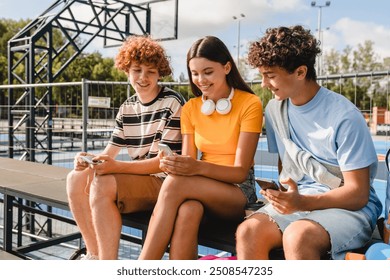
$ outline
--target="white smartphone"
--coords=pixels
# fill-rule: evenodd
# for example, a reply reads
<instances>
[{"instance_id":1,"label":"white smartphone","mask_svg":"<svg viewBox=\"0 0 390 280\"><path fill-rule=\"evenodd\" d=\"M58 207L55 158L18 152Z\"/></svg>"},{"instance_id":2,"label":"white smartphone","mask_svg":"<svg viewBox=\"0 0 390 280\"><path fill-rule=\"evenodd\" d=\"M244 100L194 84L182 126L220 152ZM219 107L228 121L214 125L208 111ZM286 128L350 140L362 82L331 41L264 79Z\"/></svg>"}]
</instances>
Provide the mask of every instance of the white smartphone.
<instances>
[{"instance_id":1,"label":"white smartphone","mask_svg":"<svg viewBox=\"0 0 390 280\"><path fill-rule=\"evenodd\" d=\"M92 156L89 155L85 156L80 156L81 159L85 162L89 164L97 165L98 164L102 163L102 161L100 160L94 160L92 159L96 156Z\"/></svg>"},{"instance_id":2,"label":"white smartphone","mask_svg":"<svg viewBox=\"0 0 390 280\"><path fill-rule=\"evenodd\" d=\"M165 144L161 143L158 144L158 149L163 152L164 157L165 156L169 156L173 155L173 153L169 146Z\"/></svg>"}]
</instances>

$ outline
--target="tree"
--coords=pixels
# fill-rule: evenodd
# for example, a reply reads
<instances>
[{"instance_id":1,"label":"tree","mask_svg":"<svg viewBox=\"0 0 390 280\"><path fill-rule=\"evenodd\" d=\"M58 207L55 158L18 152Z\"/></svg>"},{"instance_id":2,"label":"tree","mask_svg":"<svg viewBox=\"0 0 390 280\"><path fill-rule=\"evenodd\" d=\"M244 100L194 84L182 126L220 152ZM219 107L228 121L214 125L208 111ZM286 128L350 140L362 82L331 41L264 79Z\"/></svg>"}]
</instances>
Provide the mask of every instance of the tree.
<instances>
[{"instance_id":1,"label":"tree","mask_svg":"<svg viewBox=\"0 0 390 280\"><path fill-rule=\"evenodd\" d=\"M341 72L340 71L341 65L341 57L339 53L336 50L332 49L326 56L325 54L324 64L324 68L323 70L326 75L337 73Z\"/></svg>"},{"instance_id":2,"label":"tree","mask_svg":"<svg viewBox=\"0 0 390 280\"><path fill-rule=\"evenodd\" d=\"M385 57L387 58L384 58L383 62L383 66L385 70L388 69L389 71L390 67L390 57Z\"/></svg>"},{"instance_id":3,"label":"tree","mask_svg":"<svg viewBox=\"0 0 390 280\"><path fill-rule=\"evenodd\" d=\"M384 63L378 63L378 56L374 50L374 43L371 41L366 41L362 44L358 44L354 51L351 46L346 46L341 54L334 50L325 55L325 63L327 75L336 74L341 74L360 73L378 71L384 69ZM326 86L331 89L342 94L354 103L360 110L365 111L371 110L372 106L386 106L387 102L383 97L384 90L380 85L380 78L372 77L360 77L362 78L348 79L344 79L334 80L327 82Z\"/></svg>"},{"instance_id":4,"label":"tree","mask_svg":"<svg viewBox=\"0 0 390 280\"><path fill-rule=\"evenodd\" d=\"M360 72L375 71L380 69L381 67L379 63L378 62L378 55L375 54L373 47L374 43L371 41L366 41L362 44L358 44L357 46L357 50L353 51L353 57L352 70L355 72Z\"/></svg>"}]
</instances>

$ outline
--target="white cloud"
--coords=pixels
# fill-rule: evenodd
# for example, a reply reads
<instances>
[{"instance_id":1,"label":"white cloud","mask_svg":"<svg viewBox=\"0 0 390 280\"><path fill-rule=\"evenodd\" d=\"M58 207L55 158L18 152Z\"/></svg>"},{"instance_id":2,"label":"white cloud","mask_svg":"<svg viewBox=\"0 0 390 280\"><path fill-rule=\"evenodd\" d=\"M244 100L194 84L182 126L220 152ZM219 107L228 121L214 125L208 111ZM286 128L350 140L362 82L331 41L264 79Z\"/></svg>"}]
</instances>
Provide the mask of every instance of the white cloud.
<instances>
[{"instance_id":1,"label":"white cloud","mask_svg":"<svg viewBox=\"0 0 390 280\"><path fill-rule=\"evenodd\" d=\"M181 72L187 74L185 66L186 62L185 58L188 50L194 41L206 35L213 35L222 39L231 51L234 58L237 44L237 20L232 19L234 15L241 19L241 45L244 46L241 53L244 53L248 42L256 39L261 35L260 31L266 31L260 27L277 14L289 14L298 11L309 9L303 0L244 0L240 1L234 0L179 0L178 36L178 40L163 42L165 46L173 64L175 77L179 76ZM245 14L244 18L240 18L240 14Z\"/></svg>"},{"instance_id":2,"label":"white cloud","mask_svg":"<svg viewBox=\"0 0 390 280\"><path fill-rule=\"evenodd\" d=\"M325 44L328 48L332 47L337 50L342 50L348 45L355 49L358 44L362 44L368 40L374 42L374 50L381 58L390 57L390 50L389 46L390 38L390 29L372 22L359 21L348 18L342 18L332 25L327 35L324 35L326 39Z\"/></svg>"},{"instance_id":3,"label":"white cloud","mask_svg":"<svg viewBox=\"0 0 390 280\"><path fill-rule=\"evenodd\" d=\"M246 52L248 42L258 39L264 32L266 28L275 26L301 24L308 28L311 28L315 36L317 36L316 30L317 22L317 11L310 6L310 1L304 0L219 0L179 0L178 39L162 42L169 55L174 69L174 74L176 78L183 72L186 76L186 53L194 41L206 35L214 35L223 40L232 53L233 57L236 57L237 45L237 20L233 20L233 16L238 16L242 13L246 16L240 20L241 32L240 43L242 56ZM323 51L327 52L332 48L341 51L348 45L355 47L367 40L374 41L374 51L382 57L389 57L390 28L374 22L367 22L365 18L352 18L343 16L343 18L335 18L332 25L328 25L324 20L322 30ZM173 10L168 1L152 8L152 32L159 30L163 34L172 30L172 24L169 20L173 15ZM96 42L92 42L89 50L95 47L105 55L114 57L118 48L102 49L101 39ZM144 2L144 0L131 0L133 4ZM329 8L326 15L325 20L329 18Z\"/></svg>"},{"instance_id":4,"label":"white cloud","mask_svg":"<svg viewBox=\"0 0 390 280\"><path fill-rule=\"evenodd\" d=\"M207 34L211 34L220 32L235 24L233 16L239 17L240 13L246 15L242 22L246 26L256 24L260 26L267 22L272 17L277 14L291 13L303 10L308 9L307 4L302 0L243 0L239 1L235 0L181 0L179 3L179 39L184 39L188 36L203 36Z\"/></svg>"}]
</instances>

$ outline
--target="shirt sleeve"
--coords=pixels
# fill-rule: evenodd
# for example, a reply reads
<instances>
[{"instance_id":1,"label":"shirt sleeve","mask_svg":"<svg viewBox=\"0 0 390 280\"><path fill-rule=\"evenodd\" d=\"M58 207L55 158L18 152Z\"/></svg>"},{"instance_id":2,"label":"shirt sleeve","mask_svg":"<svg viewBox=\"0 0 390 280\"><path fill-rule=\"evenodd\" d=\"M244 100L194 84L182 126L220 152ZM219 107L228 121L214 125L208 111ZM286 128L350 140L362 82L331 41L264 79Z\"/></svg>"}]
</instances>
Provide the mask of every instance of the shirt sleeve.
<instances>
[{"instance_id":1,"label":"shirt sleeve","mask_svg":"<svg viewBox=\"0 0 390 280\"><path fill-rule=\"evenodd\" d=\"M377 160L377 156L369 130L363 117L360 113L355 110L348 113L348 117L343 120L338 127L336 137L337 160L342 171L354 170L367 167Z\"/></svg>"},{"instance_id":2,"label":"shirt sleeve","mask_svg":"<svg viewBox=\"0 0 390 280\"><path fill-rule=\"evenodd\" d=\"M275 134L275 132L273 128L272 123L270 119L270 116L267 109L266 110L265 118L266 132L266 136L267 140L268 150L270 153L278 153L278 149Z\"/></svg>"},{"instance_id":3,"label":"shirt sleeve","mask_svg":"<svg viewBox=\"0 0 390 280\"><path fill-rule=\"evenodd\" d=\"M262 105L260 99L256 96L252 96L256 98L251 98L250 102L249 102L242 119L240 131L245 132L251 132L260 133L262 130L263 116Z\"/></svg>"},{"instance_id":4,"label":"shirt sleeve","mask_svg":"<svg viewBox=\"0 0 390 280\"><path fill-rule=\"evenodd\" d=\"M161 142L168 143L173 152L181 154L182 142L180 123L180 119L182 110L182 105L176 98L172 98L172 103L171 101L168 109L171 113L167 120L166 124L162 133Z\"/></svg>"},{"instance_id":5,"label":"shirt sleeve","mask_svg":"<svg viewBox=\"0 0 390 280\"><path fill-rule=\"evenodd\" d=\"M181 133L184 134L194 134L194 128L193 124L191 120L192 102L192 100L190 100L183 106L182 111L180 122L181 124Z\"/></svg>"}]
</instances>

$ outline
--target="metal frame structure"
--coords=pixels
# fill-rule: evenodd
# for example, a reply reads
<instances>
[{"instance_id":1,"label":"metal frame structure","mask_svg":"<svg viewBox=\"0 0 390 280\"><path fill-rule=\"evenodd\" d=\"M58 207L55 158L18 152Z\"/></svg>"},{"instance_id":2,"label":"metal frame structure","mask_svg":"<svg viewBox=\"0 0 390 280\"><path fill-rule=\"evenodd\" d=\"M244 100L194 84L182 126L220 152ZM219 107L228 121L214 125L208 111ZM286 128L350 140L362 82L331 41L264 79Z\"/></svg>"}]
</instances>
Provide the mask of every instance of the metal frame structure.
<instances>
[{"instance_id":1,"label":"metal frame structure","mask_svg":"<svg viewBox=\"0 0 390 280\"><path fill-rule=\"evenodd\" d=\"M90 44L95 38L103 38L105 47L109 47L108 42L116 42L120 44L128 35L143 35L150 34L151 28L151 5L158 2L173 1L175 8L174 33L173 37L161 38L159 40L170 40L177 39L178 0L153 0L135 5L125 1L115 0L57 0L37 18L33 20L8 42L8 77L9 85L20 84L53 83L60 75ZM53 113L52 98L52 87L46 87L43 93L37 94L34 87L26 86L22 94L16 98L12 87L8 92L9 148L9 157L13 158L13 148L15 141L24 147L21 159L36 162L35 150L39 146L48 149L47 156L42 162L52 164L52 117ZM55 40L57 32L61 34L65 39L62 43ZM18 135L21 130L25 130L25 138L19 140ZM38 111L43 117L43 121L37 120ZM20 76L21 68L24 74Z\"/></svg>"}]
</instances>

